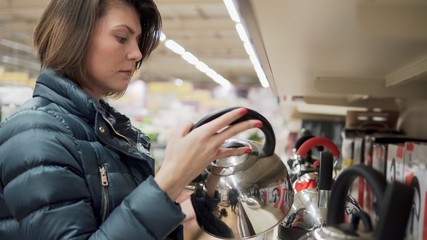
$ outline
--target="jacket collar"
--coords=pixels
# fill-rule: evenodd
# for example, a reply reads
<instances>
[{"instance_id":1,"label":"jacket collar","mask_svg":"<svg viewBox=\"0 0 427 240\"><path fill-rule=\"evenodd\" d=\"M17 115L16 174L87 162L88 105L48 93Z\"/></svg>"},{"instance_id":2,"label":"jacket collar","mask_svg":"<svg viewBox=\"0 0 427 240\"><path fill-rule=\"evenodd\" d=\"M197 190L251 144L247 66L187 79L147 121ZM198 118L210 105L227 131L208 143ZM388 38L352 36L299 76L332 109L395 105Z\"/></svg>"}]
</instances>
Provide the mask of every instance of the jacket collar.
<instances>
[{"instance_id":1,"label":"jacket collar","mask_svg":"<svg viewBox=\"0 0 427 240\"><path fill-rule=\"evenodd\" d=\"M64 108L72 114L76 115L83 118L88 122L93 123L97 112L105 113L103 109L98 101L87 93L79 86L74 82L67 78L50 69L43 69L37 78L36 85L34 90L33 97L39 97L47 99L59 105Z\"/></svg>"},{"instance_id":2,"label":"jacket collar","mask_svg":"<svg viewBox=\"0 0 427 240\"><path fill-rule=\"evenodd\" d=\"M99 124L105 123L107 116L106 112L111 115L117 120L114 126L116 130L133 142L136 148L132 148L115 138L106 138L97 134L98 137L108 145L117 148L117 150L137 159L146 159L153 175L154 164L154 160L149 153L150 143L148 137L133 128L128 117L120 113L103 100L99 101L87 93L79 86L74 82L67 78L50 69L43 69L37 78L36 85L34 89L33 97L38 97L46 99L64 108L72 114L80 117L90 124L94 126L95 130L98 129ZM136 150L138 148L140 152Z\"/></svg>"},{"instance_id":3,"label":"jacket collar","mask_svg":"<svg viewBox=\"0 0 427 240\"><path fill-rule=\"evenodd\" d=\"M141 135L132 127L130 119L126 116L118 112L105 101L103 100L98 101L98 100L90 95L74 82L67 78L50 69L43 69L39 75L36 84L33 95L33 97L40 97L48 100L64 108L72 114L80 117L90 124L93 125L98 125L94 122L97 120L108 119L106 112L114 117L117 121L113 123L115 130L126 136L131 141L140 143L146 148L150 148L149 140L146 137L141 143ZM98 113L103 117L96 117Z\"/></svg>"}]
</instances>

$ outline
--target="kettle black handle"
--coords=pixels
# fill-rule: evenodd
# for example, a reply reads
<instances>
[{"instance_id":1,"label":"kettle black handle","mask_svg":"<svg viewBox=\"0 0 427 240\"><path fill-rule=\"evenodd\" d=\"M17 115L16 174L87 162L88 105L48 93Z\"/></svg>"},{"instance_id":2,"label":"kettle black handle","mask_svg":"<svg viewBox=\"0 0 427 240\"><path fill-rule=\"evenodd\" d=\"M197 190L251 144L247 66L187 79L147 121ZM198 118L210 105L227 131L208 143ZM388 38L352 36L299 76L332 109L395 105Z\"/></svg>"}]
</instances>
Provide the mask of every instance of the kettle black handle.
<instances>
[{"instance_id":1,"label":"kettle black handle","mask_svg":"<svg viewBox=\"0 0 427 240\"><path fill-rule=\"evenodd\" d=\"M272 127L268 120L263 116L259 113L251 109L247 108L248 112L245 115L231 123L231 125L248 120L260 120L264 125L259 129L264 133L265 137L265 141L260 154L259 157L266 157L274 155L275 145L275 135ZM240 107L230 107L210 114L204 117L194 124L191 130L192 130L215 119L224 114Z\"/></svg>"},{"instance_id":2,"label":"kettle black handle","mask_svg":"<svg viewBox=\"0 0 427 240\"><path fill-rule=\"evenodd\" d=\"M379 217L379 221L373 236L375 240L402 239L404 238L414 195L414 191L413 187L408 186L402 183L395 181L389 184L382 173L370 167L362 165L354 165L343 171L334 183L331 194L331 198L328 207L327 225L338 226L340 223L344 223L345 201L348 191L353 181L359 176L364 178L370 186L377 200L377 203L381 203L381 208L377 207L376 212Z\"/></svg>"},{"instance_id":3,"label":"kettle black handle","mask_svg":"<svg viewBox=\"0 0 427 240\"><path fill-rule=\"evenodd\" d=\"M324 151L320 153L319 161L320 163L318 182L318 186L319 190L331 190L333 185L333 158L332 153Z\"/></svg>"},{"instance_id":4,"label":"kettle black handle","mask_svg":"<svg viewBox=\"0 0 427 240\"><path fill-rule=\"evenodd\" d=\"M389 185L385 191L385 202L382 203L381 212L379 216L380 220L377 225L377 229L374 236L376 240L403 239L405 238L405 234L410 216L415 192L413 187L405 184L395 181Z\"/></svg>"},{"instance_id":5,"label":"kettle black handle","mask_svg":"<svg viewBox=\"0 0 427 240\"><path fill-rule=\"evenodd\" d=\"M384 199L384 194L387 184L385 177L378 171L370 167L362 165L353 165L342 172L338 177L334 183L332 189L331 193L331 197L328 204L327 225L337 226L340 224L345 222L345 213L346 197L351 186L354 181L357 177L363 177L368 183L370 185L375 197L379 203L382 203ZM379 215L379 209L375 212Z\"/></svg>"}]
</instances>

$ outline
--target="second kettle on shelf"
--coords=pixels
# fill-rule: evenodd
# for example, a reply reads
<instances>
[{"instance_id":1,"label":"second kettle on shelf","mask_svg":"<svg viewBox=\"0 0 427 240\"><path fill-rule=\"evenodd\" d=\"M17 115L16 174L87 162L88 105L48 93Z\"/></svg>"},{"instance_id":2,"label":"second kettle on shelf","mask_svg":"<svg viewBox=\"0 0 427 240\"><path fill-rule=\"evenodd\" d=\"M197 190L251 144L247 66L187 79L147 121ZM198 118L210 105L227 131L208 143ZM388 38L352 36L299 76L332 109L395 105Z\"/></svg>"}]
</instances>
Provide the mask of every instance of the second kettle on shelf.
<instances>
[{"instance_id":1,"label":"second kettle on shelf","mask_svg":"<svg viewBox=\"0 0 427 240\"><path fill-rule=\"evenodd\" d=\"M302 236L299 240L341 239L372 239L377 240L400 239L404 239L406 229L412 206L412 202L414 194L414 189L410 186L397 182L388 183L383 175L378 171L370 167L362 165L355 165L346 169L339 175L334 184L328 209L326 226L314 230ZM379 216L376 222L371 221L370 216L363 211L357 212L346 224L345 209L345 198L352 183L358 177L364 178L373 191L375 198L375 212Z\"/></svg>"},{"instance_id":2,"label":"second kettle on shelf","mask_svg":"<svg viewBox=\"0 0 427 240\"><path fill-rule=\"evenodd\" d=\"M309 232L326 225L327 209L333 182L333 175L334 157L339 157L339 151L336 145L329 139L322 137L315 137L310 135L300 138L296 147L293 161L297 162L297 164L304 164L304 167L297 168L299 171L294 172L293 188L295 193L293 205L289 215L285 219L278 227L278 237L282 240L292 240L297 239ZM349 216L362 210L355 199L349 195L346 196L347 210ZM318 159L314 158L309 164L307 161L301 161L301 159L306 159L306 155L311 153L311 149L315 147L320 151Z\"/></svg>"}]
</instances>

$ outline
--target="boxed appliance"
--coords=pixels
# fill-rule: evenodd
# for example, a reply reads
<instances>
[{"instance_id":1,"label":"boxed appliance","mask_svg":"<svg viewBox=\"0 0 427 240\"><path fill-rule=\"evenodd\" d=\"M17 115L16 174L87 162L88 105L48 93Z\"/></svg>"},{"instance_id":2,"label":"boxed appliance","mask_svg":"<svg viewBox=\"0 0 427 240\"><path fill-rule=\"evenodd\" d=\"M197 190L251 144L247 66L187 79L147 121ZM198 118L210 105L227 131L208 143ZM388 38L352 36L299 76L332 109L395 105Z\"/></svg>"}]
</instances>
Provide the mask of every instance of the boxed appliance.
<instances>
[{"instance_id":1,"label":"boxed appliance","mask_svg":"<svg viewBox=\"0 0 427 240\"><path fill-rule=\"evenodd\" d=\"M427 240L427 208L426 204L427 190L427 170L415 170L411 176L407 179L410 185L414 187L415 192L411 212L407 226L405 240Z\"/></svg>"},{"instance_id":2,"label":"boxed appliance","mask_svg":"<svg viewBox=\"0 0 427 240\"><path fill-rule=\"evenodd\" d=\"M402 182L403 183L405 182L404 177L404 148L405 148L404 144L388 144L387 150L386 177L387 181L391 182L396 181Z\"/></svg>"},{"instance_id":3,"label":"boxed appliance","mask_svg":"<svg viewBox=\"0 0 427 240\"><path fill-rule=\"evenodd\" d=\"M420 170L425 170L427 165L427 145L426 143L409 141L405 143L404 160L404 179L406 180L412 176L415 171Z\"/></svg>"}]
</instances>

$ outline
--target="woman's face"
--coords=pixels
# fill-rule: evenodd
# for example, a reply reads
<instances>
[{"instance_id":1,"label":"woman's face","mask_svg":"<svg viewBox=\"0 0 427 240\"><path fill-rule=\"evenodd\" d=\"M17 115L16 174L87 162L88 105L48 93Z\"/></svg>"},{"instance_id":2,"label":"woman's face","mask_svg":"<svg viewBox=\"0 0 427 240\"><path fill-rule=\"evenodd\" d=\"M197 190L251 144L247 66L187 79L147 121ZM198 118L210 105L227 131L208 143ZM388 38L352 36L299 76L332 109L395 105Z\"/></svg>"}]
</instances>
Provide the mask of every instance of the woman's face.
<instances>
[{"instance_id":1,"label":"woman's face","mask_svg":"<svg viewBox=\"0 0 427 240\"><path fill-rule=\"evenodd\" d=\"M97 21L89 45L88 52L86 61L87 75L85 90L98 99L107 94L113 92L121 92L125 91L134 72L136 62L142 58L138 43L141 33L141 28L137 11L129 5L117 3L113 3L108 8L107 13Z\"/></svg>"}]
</instances>

